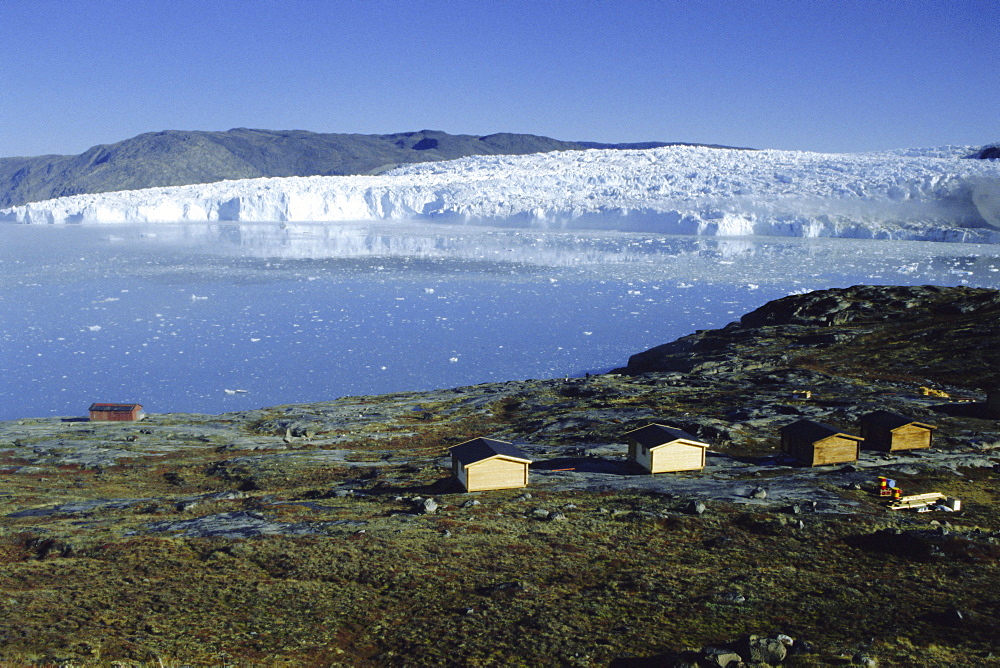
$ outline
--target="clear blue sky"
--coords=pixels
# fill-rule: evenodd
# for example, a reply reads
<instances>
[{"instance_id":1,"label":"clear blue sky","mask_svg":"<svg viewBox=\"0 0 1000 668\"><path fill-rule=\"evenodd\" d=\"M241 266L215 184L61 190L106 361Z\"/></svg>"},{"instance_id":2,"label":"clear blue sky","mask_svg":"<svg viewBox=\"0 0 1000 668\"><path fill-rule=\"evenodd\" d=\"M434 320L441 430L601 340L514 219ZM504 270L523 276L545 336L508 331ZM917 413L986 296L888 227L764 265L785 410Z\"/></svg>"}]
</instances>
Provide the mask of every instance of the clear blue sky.
<instances>
[{"instance_id":1,"label":"clear blue sky","mask_svg":"<svg viewBox=\"0 0 1000 668\"><path fill-rule=\"evenodd\" d=\"M390 0L0 0L0 156L78 153L91 146L163 129L222 130L237 127L366 133L385 133L429 128L454 133L525 132L572 140L617 141L689 141L770 148L845 151L960 144L977 145L1000 141L1000 3L996 0L720 0L716 1Z\"/></svg>"}]
</instances>

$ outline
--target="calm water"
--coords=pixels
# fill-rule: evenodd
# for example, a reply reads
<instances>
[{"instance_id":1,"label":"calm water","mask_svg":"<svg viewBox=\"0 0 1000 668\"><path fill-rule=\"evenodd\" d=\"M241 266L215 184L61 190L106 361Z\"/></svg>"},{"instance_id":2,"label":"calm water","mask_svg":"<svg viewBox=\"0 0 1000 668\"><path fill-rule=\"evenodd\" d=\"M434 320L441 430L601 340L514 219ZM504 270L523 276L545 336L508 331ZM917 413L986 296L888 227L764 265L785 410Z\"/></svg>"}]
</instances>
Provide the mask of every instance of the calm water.
<instances>
[{"instance_id":1,"label":"calm water","mask_svg":"<svg viewBox=\"0 0 1000 668\"><path fill-rule=\"evenodd\" d=\"M629 355L702 328L719 327L767 301L794 292L862 283L1000 286L1000 246L910 242L754 238L724 239L617 233L559 233L441 226L324 224L213 225L3 226L0 230L0 419L54 415L83 415L93 401L140 402L151 412L218 412L355 395L599 372L625 364Z\"/></svg>"}]
</instances>

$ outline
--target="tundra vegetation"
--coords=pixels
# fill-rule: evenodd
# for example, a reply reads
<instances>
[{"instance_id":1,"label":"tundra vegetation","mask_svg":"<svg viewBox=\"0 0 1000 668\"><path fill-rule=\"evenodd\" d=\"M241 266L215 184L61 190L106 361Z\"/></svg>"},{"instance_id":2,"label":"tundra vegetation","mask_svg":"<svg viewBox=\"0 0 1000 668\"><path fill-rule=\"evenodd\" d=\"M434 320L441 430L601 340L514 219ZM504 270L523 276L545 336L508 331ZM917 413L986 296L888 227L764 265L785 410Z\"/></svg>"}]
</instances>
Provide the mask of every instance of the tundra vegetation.
<instances>
[{"instance_id":1,"label":"tundra vegetation","mask_svg":"<svg viewBox=\"0 0 1000 668\"><path fill-rule=\"evenodd\" d=\"M786 634L794 639L782 664L955 666L1000 664L1000 424L986 410L984 390L998 386L1000 294L987 289L859 287L790 297L767 305L723 330L706 331L635 357L619 373L575 379L531 380L271 408L223 415L153 414L136 423L93 423L80 419L29 418L0 424L0 663L6 665L191 666L579 665L586 666L697 665L706 646L728 646L747 634ZM859 415L878 409L897 411L938 427L929 451L864 453L857 463L810 469L790 466L778 454L778 427L806 416L855 432ZM482 434L515 442L535 460L528 489L463 494L449 479L448 447ZM673 424L712 444L705 471L648 476L629 469L623 433L651 421ZM939 492L963 500L960 513L888 511L876 492L879 475L892 477L905 492ZM925 395L928 386L949 397Z\"/></svg>"}]
</instances>

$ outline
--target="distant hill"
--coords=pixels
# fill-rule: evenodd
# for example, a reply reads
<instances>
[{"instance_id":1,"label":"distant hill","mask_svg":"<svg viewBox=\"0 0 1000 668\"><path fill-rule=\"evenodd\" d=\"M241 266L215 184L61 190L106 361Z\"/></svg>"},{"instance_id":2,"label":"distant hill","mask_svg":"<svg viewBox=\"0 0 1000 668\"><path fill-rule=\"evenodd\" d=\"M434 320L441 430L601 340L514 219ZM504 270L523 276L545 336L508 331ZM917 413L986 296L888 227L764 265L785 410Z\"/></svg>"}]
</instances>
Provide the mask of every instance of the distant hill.
<instances>
[{"instance_id":1,"label":"distant hill","mask_svg":"<svg viewBox=\"0 0 1000 668\"><path fill-rule=\"evenodd\" d=\"M325 134L298 130L276 131L239 128L221 132L197 131L167 131L143 134L114 144L94 146L78 156L0 157L0 208L69 195L201 183L244 178L325 175L376 174L402 164L447 160L473 155L522 154L563 150L649 148L675 145L670 143L605 144L593 142L572 142L526 134L500 133L484 136L456 135L430 130L383 135Z\"/></svg>"},{"instance_id":2,"label":"distant hill","mask_svg":"<svg viewBox=\"0 0 1000 668\"><path fill-rule=\"evenodd\" d=\"M969 156L969 158L978 159L983 159L996 160L1000 159L1000 143L986 146Z\"/></svg>"}]
</instances>

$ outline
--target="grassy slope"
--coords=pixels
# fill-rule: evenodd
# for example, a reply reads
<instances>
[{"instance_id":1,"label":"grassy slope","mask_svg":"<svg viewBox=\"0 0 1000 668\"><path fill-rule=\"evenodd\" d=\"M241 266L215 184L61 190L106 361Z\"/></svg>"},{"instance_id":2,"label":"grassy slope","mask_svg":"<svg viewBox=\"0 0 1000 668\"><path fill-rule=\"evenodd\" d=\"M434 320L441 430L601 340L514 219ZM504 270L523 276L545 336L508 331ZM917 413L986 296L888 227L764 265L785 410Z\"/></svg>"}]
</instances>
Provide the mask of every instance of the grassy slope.
<instances>
[{"instance_id":1,"label":"grassy slope","mask_svg":"<svg viewBox=\"0 0 1000 668\"><path fill-rule=\"evenodd\" d=\"M478 506L461 507L470 495L446 493L438 457L447 445L484 432L516 435L542 430L548 420L598 409L619 411L623 422L597 425L585 438L599 442L617 439L635 410L720 416L766 388L746 390L720 380L695 390L661 385L655 377L594 380L604 390L572 399L556 381L517 385L514 396L493 401L486 416L469 401L495 387L472 388L447 400L427 397L353 398L385 417L338 431L357 463L378 461L378 467L293 465L289 459L255 463L249 454L282 455L288 451L233 452L231 434L208 427L223 422L251 437L287 412L281 407L236 419L177 415L152 416L146 424L101 428L80 437L110 442L143 428L170 434L182 446L161 457L138 456L102 470L52 465L1 478L0 513L87 499L147 499L130 507L4 519L0 529L0 660L6 665L131 662L147 665L644 665L662 665L666 653L735 639L742 634L780 631L811 644L811 650L786 661L791 665L846 665L856 652L875 656L885 665L929 666L996 665L1000 654L1000 504L997 467L948 471L914 468L896 475L904 489L940 491L963 499L966 510L959 515L887 513L868 490L843 489L833 468L819 485L859 504L854 513L787 513L785 509L711 503L702 517L684 513L685 499L637 493L624 485L613 491L550 491L533 487L531 500L518 500L520 490L480 493ZM929 378L959 386L983 368L981 353L992 350L981 331L942 348L939 341L973 323L959 315L890 326L851 342L813 350L789 363L790 368L821 368L858 393L844 399L915 389ZM314 536L223 539L149 533L148 525L234 511L257 512L272 519L316 528ZM941 420L948 435L996 430L996 422L961 416ZM177 510L175 499L202 493L241 490L244 496ZM443 507L434 515L414 515L404 497L432 492ZM388 407L405 399L430 408L431 420L400 417ZM879 539L876 530L927 531L906 542ZM762 438L729 451L770 452L774 439ZM371 496L336 496L330 491L348 482ZM561 510L566 520L536 520L533 509ZM572 430L546 436L554 442L578 436ZM304 437L294 445L307 455L314 446ZM203 429L205 436L185 435L183 428ZM7 457L4 466L25 464Z\"/></svg>"}]
</instances>

